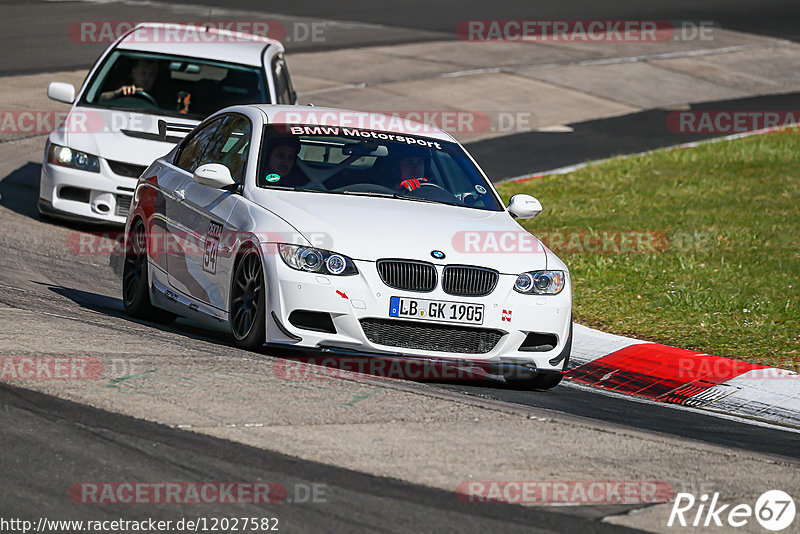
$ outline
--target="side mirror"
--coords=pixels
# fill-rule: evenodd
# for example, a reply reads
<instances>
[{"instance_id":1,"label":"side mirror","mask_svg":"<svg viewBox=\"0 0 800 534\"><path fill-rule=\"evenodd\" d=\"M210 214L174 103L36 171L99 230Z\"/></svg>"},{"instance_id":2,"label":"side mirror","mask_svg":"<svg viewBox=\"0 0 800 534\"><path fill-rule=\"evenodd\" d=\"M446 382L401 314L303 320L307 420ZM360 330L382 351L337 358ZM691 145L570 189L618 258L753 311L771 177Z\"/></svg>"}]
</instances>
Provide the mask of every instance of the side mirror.
<instances>
[{"instance_id":1,"label":"side mirror","mask_svg":"<svg viewBox=\"0 0 800 534\"><path fill-rule=\"evenodd\" d=\"M535 197L525 194L518 194L511 197L507 209L509 213L516 218L524 219L528 218L532 218L538 215L542 210L542 205Z\"/></svg>"},{"instance_id":2,"label":"side mirror","mask_svg":"<svg viewBox=\"0 0 800 534\"><path fill-rule=\"evenodd\" d=\"M68 104L72 104L75 98L75 88L72 84L60 82L51 82L48 86L47 95L50 99Z\"/></svg>"},{"instance_id":3,"label":"side mirror","mask_svg":"<svg viewBox=\"0 0 800 534\"><path fill-rule=\"evenodd\" d=\"M200 166L194 171L193 176L194 180L199 184L210 187L220 189L227 187L236 183L231 176L229 169L224 165L216 163L209 163Z\"/></svg>"}]
</instances>

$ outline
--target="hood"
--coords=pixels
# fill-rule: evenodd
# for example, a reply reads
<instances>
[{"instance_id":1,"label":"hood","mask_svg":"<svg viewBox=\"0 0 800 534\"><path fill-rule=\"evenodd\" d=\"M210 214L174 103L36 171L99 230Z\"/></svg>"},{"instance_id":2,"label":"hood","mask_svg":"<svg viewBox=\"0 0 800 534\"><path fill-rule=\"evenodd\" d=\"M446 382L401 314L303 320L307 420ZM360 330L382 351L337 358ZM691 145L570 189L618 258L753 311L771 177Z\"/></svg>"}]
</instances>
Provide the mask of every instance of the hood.
<instances>
[{"instance_id":1,"label":"hood","mask_svg":"<svg viewBox=\"0 0 800 534\"><path fill-rule=\"evenodd\" d=\"M506 274L546 268L546 252L541 242L518 225L506 211L496 212L439 204L386 198L262 189L252 191L252 198L258 204L287 221L311 243L321 248L335 251L355 259L373 261L383 258L404 258L440 264L463 264L490 267ZM431 256L434 249L445 253L445 258L439 261Z\"/></svg>"},{"instance_id":2,"label":"hood","mask_svg":"<svg viewBox=\"0 0 800 534\"><path fill-rule=\"evenodd\" d=\"M54 131L51 135L52 142L95 155L105 159L146 166L170 151L182 137L183 133L168 132L169 141L160 141L158 131L158 121L162 119L167 122L185 124L195 127L199 121L173 117L95 108L77 107L70 111L80 119L67 119L62 127Z\"/></svg>"}]
</instances>

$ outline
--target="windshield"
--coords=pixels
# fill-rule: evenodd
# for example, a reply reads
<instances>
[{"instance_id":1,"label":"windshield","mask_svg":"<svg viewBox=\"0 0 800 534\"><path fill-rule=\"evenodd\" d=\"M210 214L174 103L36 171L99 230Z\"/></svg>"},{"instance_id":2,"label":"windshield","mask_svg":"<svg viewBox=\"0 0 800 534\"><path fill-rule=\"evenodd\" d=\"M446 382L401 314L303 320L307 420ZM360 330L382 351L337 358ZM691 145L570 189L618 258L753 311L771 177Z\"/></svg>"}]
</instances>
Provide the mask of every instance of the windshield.
<instances>
[{"instance_id":1,"label":"windshield","mask_svg":"<svg viewBox=\"0 0 800 534\"><path fill-rule=\"evenodd\" d=\"M114 50L97 71L83 96L81 103L99 107L197 119L202 119L218 110L232 105L269 102L267 97L261 69L252 67L184 57L119 50Z\"/></svg>"},{"instance_id":2,"label":"windshield","mask_svg":"<svg viewBox=\"0 0 800 534\"><path fill-rule=\"evenodd\" d=\"M263 188L273 188L326 193L376 196L446 204L493 211L503 211L502 207L492 189L461 147L454 143L412 135L404 135L352 128L296 125L280 125L265 128L257 185Z\"/></svg>"}]
</instances>

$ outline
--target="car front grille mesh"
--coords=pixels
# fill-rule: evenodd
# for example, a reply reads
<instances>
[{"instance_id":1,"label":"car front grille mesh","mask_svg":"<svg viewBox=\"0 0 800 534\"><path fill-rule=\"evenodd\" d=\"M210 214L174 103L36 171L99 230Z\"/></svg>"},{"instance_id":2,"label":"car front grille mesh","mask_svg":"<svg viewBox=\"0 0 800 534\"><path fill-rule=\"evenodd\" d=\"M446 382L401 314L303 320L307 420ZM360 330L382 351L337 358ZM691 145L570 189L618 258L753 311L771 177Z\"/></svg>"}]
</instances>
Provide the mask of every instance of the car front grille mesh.
<instances>
[{"instance_id":1,"label":"car front grille mesh","mask_svg":"<svg viewBox=\"0 0 800 534\"><path fill-rule=\"evenodd\" d=\"M443 289L447 294L462 296L484 296L490 294L495 288L498 282L499 277L499 273L493 270L479 267L467 266L448 266L444 268L443 279Z\"/></svg>"},{"instance_id":2,"label":"car front grille mesh","mask_svg":"<svg viewBox=\"0 0 800 534\"><path fill-rule=\"evenodd\" d=\"M420 322L373 318L365 318L360 321L363 331L371 343L400 348L466 354L486 354L494 348L505 333L499 330L479 328L470 328L453 325L431 324Z\"/></svg>"},{"instance_id":3,"label":"car front grille mesh","mask_svg":"<svg viewBox=\"0 0 800 534\"><path fill-rule=\"evenodd\" d=\"M435 267L429 263L406 260L379 260L377 263L377 269L382 281L388 286L395 289L418 292L429 292L436 288L437 280L437 276Z\"/></svg>"}]
</instances>

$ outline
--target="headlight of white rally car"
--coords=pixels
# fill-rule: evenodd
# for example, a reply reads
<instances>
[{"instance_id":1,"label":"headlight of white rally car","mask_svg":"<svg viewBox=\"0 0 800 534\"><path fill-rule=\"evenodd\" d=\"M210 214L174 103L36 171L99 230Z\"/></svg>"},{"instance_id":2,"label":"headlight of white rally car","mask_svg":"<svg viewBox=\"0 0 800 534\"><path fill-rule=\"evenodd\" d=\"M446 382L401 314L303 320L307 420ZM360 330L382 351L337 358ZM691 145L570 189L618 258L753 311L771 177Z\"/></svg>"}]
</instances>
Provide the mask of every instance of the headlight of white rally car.
<instances>
[{"instance_id":1,"label":"headlight of white rally car","mask_svg":"<svg viewBox=\"0 0 800 534\"><path fill-rule=\"evenodd\" d=\"M48 161L53 164L61 166L83 170L85 171L99 173L99 160L96 156L88 154L84 152L74 150L67 147L51 144L48 155Z\"/></svg>"},{"instance_id":2,"label":"headlight of white rally car","mask_svg":"<svg viewBox=\"0 0 800 534\"><path fill-rule=\"evenodd\" d=\"M517 292L525 294L548 295L555 295L562 291L565 285L566 277L564 271L535 271L533 272L526 272L519 275L515 282L514 288Z\"/></svg>"},{"instance_id":3,"label":"headlight of white rally car","mask_svg":"<svg viewBox=\"0 0 800 534\"><path fill-rule=\"evenodd\" d=\"M314 248L288 244L278 244L279 255L289 267L298 270L330 275L353 275L358 273L356 266L350 258L334 252Z\"/></svg>"}]
</instances>

